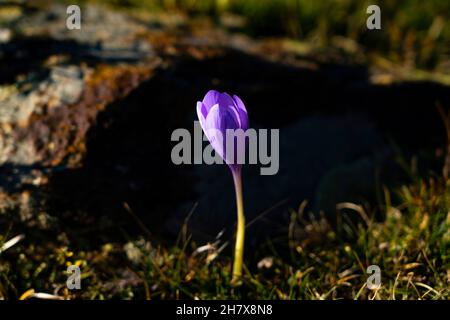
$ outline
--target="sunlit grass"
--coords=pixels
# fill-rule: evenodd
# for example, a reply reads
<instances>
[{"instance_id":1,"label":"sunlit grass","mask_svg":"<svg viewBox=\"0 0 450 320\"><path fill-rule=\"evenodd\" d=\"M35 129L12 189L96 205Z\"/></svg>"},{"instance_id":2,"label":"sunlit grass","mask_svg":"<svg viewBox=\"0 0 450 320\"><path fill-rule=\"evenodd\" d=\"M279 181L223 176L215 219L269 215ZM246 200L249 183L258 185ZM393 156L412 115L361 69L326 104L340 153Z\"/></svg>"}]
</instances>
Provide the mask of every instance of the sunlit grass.
<instances>
[{"instance_id":1,"label":"sunlit grass","mask_svg":"<svg viewBox=\"0 0 450 320\"><path fill-rule=\"evenodd\" d=\"M67 298L104 299L113 297L145 299L239 299L243 298L268 299L449 299L450 206L450 185L442 179L422 180L394 191L385 190L384 218L380 221L369 218L360 206L342 204L341 208L346 208L333 227L324 217L305 220L301 209L292 212L292 222L286 229L286 234L261 244L244 268L243 285L238 288L230 286L232 258L226 253L230 242L224 240L206 244L198 244L190 239L188 229L184 229L177 244L171 246L155 244L141 237L126 244L107 243L96 251L71 251L70 246L58 246L58 241L39 242L31 240L18 243L0 255L0 294L3 298L16 299L32 288L35 292L48 293ZM82 290L69 291L64 284L67 278L65 271L69 264L78 264L82 270ZM381 287L377 290L367 290L366 283L368 276L366 272L369 265L378 265L381 270ZM391 197L396 198L397 204L391 203Z\"/></svg>"}]
</instances>

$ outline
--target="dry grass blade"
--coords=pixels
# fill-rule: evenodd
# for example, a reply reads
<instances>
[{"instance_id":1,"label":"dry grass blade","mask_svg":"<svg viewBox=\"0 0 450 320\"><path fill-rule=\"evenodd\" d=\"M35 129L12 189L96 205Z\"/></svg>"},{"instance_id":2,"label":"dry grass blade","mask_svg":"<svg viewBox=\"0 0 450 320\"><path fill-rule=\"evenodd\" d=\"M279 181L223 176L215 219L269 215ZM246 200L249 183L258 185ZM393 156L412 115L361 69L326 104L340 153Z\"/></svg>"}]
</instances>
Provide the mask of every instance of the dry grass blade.
<instances>
[{"instance_id":1,"label":"dry grass blade","mask_svg":"<svg viewBox=\"0 0 450 320\"><path fill-rule=\"evenodd\" d=\"M370 226L371 222L363 207L363 206L348 202L344 202L336 205L336 209L338 210L347 209L353 210L360 214L360 215L364 221L365 221L366 225Z\"/></svg>"},{"instance_id":2,"label":"dry grass blade","mask_svg":"<svg viewBox=\"0 0 450 320\"><path fill-rule=\"evenodd\" d=\"M428 285L425 284L420 282L416 282L415 285L421 287L422 287L428 290L422 297L422 298L424 297L431 292L435 293L438 297L441 296L441 293L436 290Z\"/></svg>"},{"instance_id":3,"label":"dry grass blade","mask_svg":"<svg viewBox=\"0 0 450 320\"><path fill-rule=\"evenodd\" d=\"M47 300L65 300L64 297L63 297L56 295L46 293L36 292L35 293L34 289L30 289L28 290L20 296L19 300L25 300L33 298Z\"/></svg>"},{"instance_id":4,"label":"dry grass blade","mask_svg":"<svg viewBox=\"0 0 450 320\"><path fill-rule=\"evenodd\" d=\"M21 235L18 235L5 242L0 248L0 253L1 253L7 250L12 247L25 238L25 235L23 234L19 234Z\"/></svg>"},{"instance_id":5,"label":"dry grass blade","mask_svg":"<svg viewBox=\"0 0 450 320\"><path fill-rule=\"evenodd\" d=\"M128 204L129 203L124 202L123 205L124 209L129 213L143 231L147 236L151 238L152 236L151 232L148 229L145 225L133 211Z\"/></svg>"}]
</instances>

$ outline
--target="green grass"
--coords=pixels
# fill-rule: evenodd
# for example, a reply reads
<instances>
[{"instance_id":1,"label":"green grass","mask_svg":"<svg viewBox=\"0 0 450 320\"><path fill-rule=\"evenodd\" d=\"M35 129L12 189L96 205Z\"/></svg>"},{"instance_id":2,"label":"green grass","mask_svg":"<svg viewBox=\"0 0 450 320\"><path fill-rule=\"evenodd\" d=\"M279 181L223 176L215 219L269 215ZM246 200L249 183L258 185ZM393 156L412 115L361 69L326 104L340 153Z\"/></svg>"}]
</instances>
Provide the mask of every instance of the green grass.
<instances>
[{"instance_id":1,"label":"green grass","mask_svg":"<svg viewBox=\"0 0 450 320\"><path fill-rule=\"evenodd\" d=\"M112 298L139 299L347 299L449 299L450 263L450 184L442 179L433 178L426 181L420 180L391 193L385 190L384 218L378 222L370 218L361 207L355 207L339 216L334 227L324 218L306 221L302 212L293 211L291 224L286 227L286 234L261 244L254 254L247 253L245 273L242 287L230 287L232 258L226 254L229 243L219 242L203 247L190 240L188 229L184 228L177 243L173 245L163 245L147 241L142 236L127 243L106 243L95 250L85 251L71 248L71 244L61 239L41 239L42 235L36 234L34 239L23 240L0 255L0 297L15 300L31 289L37 292L54 294L65 298L102 299ZM65 285L67 277L65 270L70 263L80 265L82 272L82 290L68 290ZM378 291L366 289L367 267L374 264L380 267L382 284ZM1 237L0 244L13 235L9 232ZM391 196L397 199L397 205L391 204Z\"/></svg>"}]
</instances>

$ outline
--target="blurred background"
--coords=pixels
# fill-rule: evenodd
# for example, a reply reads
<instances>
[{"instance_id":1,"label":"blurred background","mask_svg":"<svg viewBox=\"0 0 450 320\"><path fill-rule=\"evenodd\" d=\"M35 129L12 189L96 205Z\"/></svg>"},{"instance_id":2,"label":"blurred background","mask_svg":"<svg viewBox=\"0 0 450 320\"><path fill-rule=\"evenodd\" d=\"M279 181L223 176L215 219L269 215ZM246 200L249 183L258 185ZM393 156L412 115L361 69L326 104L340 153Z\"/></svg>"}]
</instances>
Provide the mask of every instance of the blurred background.
<instances>
[{"instance_id":1,"label":"blurred background","mask_svg":"<svg viewBox=\"0 0 450 320\"><path fill-rule=\"evenodd\" d=\"M355 297L355 283L339 281L353 273L361 262L346 249L357 241L365 255L385 263L393 275L398 271L389 265L398 258L397 242L421 264L423 247L408 244L425 232L424 244L438 256L436 265L422 273L442 274L427 284L444 287L449 255L439 256L448 246L448 187L450 121L448 115L450 92L449 2L444 0L417 1L291 0L172 0L40 1L0 0L0 298L32 297L29 290L54 291L56 297L95 298L148 298L154 294L159 298L185 297L274 298L273 293L248 289L220 297L205 286L207 269L191 275L193 261L209 269L209 262L222 255L224 269L232 256L228 243L234 241L235 201L231 176L226 166L174 165L171 160L171 133L179 127L193 131L196 104L210 88L240 96L248 108L251 128L280 129L280 170L275 176L260 176L258 164L245 166L243 182L247 222L248 268L259 270L259 262L265 255L287 257L295 262L280 262L277 278L267 277L270 284L287 282L289 266L300 263L303 273L318 260L301 252L307 248L326 254L335 271L313 271L326 277L318 280L315 294L299 284L297 293L287 298L317 298L327 291L334 297ZM72 263L81 266L90 287L81 293L70 293L59 285L65 281L61 270ZM381 8L381 30L367 30L368 6L375 3ZM81 8L81 29L69 30L67 7L75 3ZM181 243L185 269L168 266ZM392 255L385 259L377 254L382 243L392 243ZM360 223L378 224L363 236ZM226 279L227 273L217 266L218 278ZM199 247L209 253L196 261ZM159 268L167 268L169 275L161 278ZM448 291L437 291L435 298L445 297ZM398 223L406 229L394 235ZM399 210L411 210L402 219ZM153 261L163 261L156 270ZM329 251L331 245L342 251ZM332 261L346 257L341 264Z\"/></svg>"}]
</instances>

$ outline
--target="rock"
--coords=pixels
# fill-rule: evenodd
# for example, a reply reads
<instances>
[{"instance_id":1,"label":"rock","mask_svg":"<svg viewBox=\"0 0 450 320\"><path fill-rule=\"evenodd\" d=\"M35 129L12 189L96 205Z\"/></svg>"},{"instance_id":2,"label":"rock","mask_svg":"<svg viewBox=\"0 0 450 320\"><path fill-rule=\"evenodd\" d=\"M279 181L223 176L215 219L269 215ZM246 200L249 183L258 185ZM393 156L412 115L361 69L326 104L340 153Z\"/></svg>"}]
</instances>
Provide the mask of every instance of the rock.
<instances>
[{"instance_id":1,"label":"rock","mask_svg":"<svg viewBox=\"0 0 450 320\"><path fill-rule=\"evenodd\" d=\"M48 113L50 109L59 107L76 102L80 97L83 89L84 79L84 72L79 66L63 66L51 68L49 76L41 81L37 81L31 77L19 84L18 90L10 91L9 95L5 92L2 96L0 114L0 123L5 124L25 126L28 125L31 114L43 114Z\"/></svg>"},{"instance_id":2,"label":"rock","mask_svg":"<svg viewBox=\"0 0 450 320\"><path fill-rule=\"evenodd\" d=\"M81 6L82 25L80 30L69 30L66 26L67 13L66 12L66 6L60 5L52 5L48 9L39 11L26 19L19 20L15 25L16 32L21 35L27 37L48 37L60 42L72 42L77 44L77 48L72 48L70 54L80 56L85 58L89 57L110 62L139 61L154 54L151 47L145 40L139 37L147 32L144 27L122 14L110 10L106 8L88 5L86 6Z\"/></svg>"},{"instance_id":3,"label":"rock","mask_svg":"<svg viewBox=\"0 0 450 320\"><path fill-rule=\"evenodd\" d=\"M11 23L14 36L8 31L8 39L0 42L0 147L0 191L8 202L23 208L24 201L20 194L27 194L31 206L39 206L41 201L34 201L36 197L46 199L43 187L54 170L80 166L85 153L86 134L96 118L97 113L103 110L107 104L126 95L143 81L148 79L160 61L154 54L151 44L141 36L144 29L137 23L120 14L90 6L83 9L83 32L67 29L65 22L66 17L65 6L51 5L48 9L24 16ZM39 209L31 208L26 212L35 212ZM9 210L15 206L8 205Z\"/></svg>"},{"instance_id":4,"label":"rock","mask_svg":"<svg viewBox=\"0 0 450 320\"><path fill-rule=\"evenodd\" d=\"M43 38L52 39L43 41L47 44L36 49L44 51L37 54L35 63L41 66L20 77L16 84L0 86L0 164L29 165L56 165L77 147L73 144L80 144L96 115L107 103L127 93L147 77L155 66L155 62L150 43L140 38L144 30L142 26L123 15L94 6L83 7L83 31L67 29L65 21L67 17L64 5L51 5L45 10L41 10L16 20L12 26L17 37L0 47L0 52L5 51L8 71L16 67L21 70L23 62L30 63L33 59L34 46ZM97 58L105 63L120 62L121 66L107 68L103 66L67 63L67 59L54 58L62 53L61 48L68 48L67 54L78 59ZM50 62L50 67L41 62L45 56ZM16 57L18 60L7 61ZM132 64L127 68L126 63Z\"/></svg>"}]
</instances>

